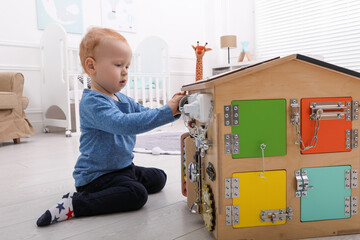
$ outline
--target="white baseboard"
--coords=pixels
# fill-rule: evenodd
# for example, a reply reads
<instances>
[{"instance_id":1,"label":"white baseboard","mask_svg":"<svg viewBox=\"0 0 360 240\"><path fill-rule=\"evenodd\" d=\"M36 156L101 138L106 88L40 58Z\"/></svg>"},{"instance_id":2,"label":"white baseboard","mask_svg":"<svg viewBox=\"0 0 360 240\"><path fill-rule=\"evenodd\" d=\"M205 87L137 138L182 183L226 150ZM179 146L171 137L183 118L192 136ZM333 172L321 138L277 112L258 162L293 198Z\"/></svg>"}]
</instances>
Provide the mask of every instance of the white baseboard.
<instances>
[{"instance_id":1,"label":"white baseboard","mask_svg":"<svg viewBox=\"0 0 360 240\"><path fill-rule=\"evenodd\" d=\"M42 109L40 108L30 108L25 110L25 113L28 119L33 126L35 130L35 133L42 133L43 131L43 124L42 113Z\"/></svg>"},{"instance_id":2,"label":"white baseboard","mask_svg":"<svg viewBox=\"0 0 360 240\"><path fill-rule=\"evenodd\" d=\"M35 134L43 133L43 131L44 127L42 122L37 122L31 121L29 120L32 125L33 126L35 130Z\"/></svg>"}]
</instances>

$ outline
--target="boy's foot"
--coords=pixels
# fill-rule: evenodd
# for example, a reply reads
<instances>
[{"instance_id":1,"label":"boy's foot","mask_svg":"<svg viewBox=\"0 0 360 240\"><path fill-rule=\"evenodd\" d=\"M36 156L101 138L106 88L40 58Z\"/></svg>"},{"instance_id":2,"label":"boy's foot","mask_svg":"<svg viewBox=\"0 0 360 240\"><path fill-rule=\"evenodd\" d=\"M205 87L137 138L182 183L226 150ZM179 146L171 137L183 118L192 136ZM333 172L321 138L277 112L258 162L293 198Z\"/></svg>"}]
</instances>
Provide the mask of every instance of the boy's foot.
<instances>
[{"instance_id":1,"label":"boy's foot","mask_svg":"<svg viewBox=\"0 0 360 240\"><path fill-rule=\"evenodd\" d=\"M37 226L45 226L58 222L70 219L70 218L74 217L72 201L72 198L74 194L74 192L70 192L66 194L65 194L59 202L44 213L37 221Z\"/></svg>"}]
</instances>

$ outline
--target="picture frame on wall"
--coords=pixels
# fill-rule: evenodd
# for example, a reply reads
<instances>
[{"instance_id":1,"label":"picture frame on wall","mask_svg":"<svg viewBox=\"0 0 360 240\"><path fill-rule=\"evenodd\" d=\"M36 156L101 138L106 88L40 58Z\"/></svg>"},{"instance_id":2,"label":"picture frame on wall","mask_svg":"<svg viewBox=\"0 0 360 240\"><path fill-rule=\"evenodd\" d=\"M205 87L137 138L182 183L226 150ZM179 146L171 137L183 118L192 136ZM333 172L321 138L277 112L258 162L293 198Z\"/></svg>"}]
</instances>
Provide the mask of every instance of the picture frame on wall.
<instances>
[{"instance_id":1,"label":"picture frame on wall","mask_svg":"<svg viewBox=\"0 0 360 240\"><path fill-rule=\"evenodd\" d=\"M101 0L101 12L102 26L104 27L113 29L117 31L122 32L136 33L136 13L135 0Z\"/></svg>"},{"instance_id":2,"label":"picture frame on wall","mask_svg":"<svg viewBox=\"0 0 360 240\"><path fill-rule=\"evenodd\" d=\"M83 34L83 19L82 0L69 0L65 1L61 0L36 0L37 16L37 24L39 30L43 30L51 23L58 23L62 25L68 33Z\"/></svg>"}]
</instances>

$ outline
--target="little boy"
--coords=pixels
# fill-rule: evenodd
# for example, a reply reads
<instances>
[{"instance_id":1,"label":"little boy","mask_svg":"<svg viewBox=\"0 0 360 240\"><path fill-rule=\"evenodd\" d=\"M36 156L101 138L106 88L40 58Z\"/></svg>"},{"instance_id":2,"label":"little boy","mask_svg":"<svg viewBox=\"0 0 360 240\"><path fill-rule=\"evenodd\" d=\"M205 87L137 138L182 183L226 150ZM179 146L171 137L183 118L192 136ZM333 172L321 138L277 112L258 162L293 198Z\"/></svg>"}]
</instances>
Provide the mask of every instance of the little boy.
<instances>
[{"instance_id":1,"label":"little boy","mask_svg":"<svg viewBox=\"0 0 360 240\"><path fill-rule=\"evenodd\" d=\"M37 226L45 226L74 217L90 216L118 212L130 211L140 209L146 202L149 194L161 191L166 182L166 174L160 169L135 166L132 162L134 156L132 152L136 139L136 135L150 130L178 119L179 113L177 109L180 99L185 95L181 93L175 94L168 104L160 108L154 109L147 108L135 102L130 98L119 92L126 85L128 78L128 68L130 64L132 53L130 46L122 35L110 29L100 28L91 28L82 40L79 53L82 66L85 71L91 78L91 90L85 88L80 104L80 118L81 126L80 149L81 153L77 161L73 175L77 192L66 193L59 202L43 214L37 221Z\"/></svg>"}]
</instances>

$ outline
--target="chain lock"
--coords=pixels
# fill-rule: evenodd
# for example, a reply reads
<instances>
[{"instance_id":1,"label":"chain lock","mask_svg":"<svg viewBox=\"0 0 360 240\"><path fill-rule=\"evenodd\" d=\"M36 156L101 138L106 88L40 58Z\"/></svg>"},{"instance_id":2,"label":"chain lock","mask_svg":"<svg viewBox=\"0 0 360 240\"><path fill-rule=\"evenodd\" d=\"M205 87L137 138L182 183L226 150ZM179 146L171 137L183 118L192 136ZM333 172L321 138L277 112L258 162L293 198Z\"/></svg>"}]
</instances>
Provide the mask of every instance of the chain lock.
<instances>
[{"instance_id":1,"label":"chain lock","mask_svg":"<svg viewBox=\"0 0 360 240\"><path fill-rule=\"evenodd\" d=\"M297 142L294 144L299 144L300 148L301 151L305 151L312 148L316 147L318 140L318 132L319 134L321 116L323 112L323 110L321 109L317 109L314 118L315 122L314 127L314 134L310 142L310 145L306 147L302 139L300 132L300 123L301 122L297 121L294 122L296 127Z\"/></svg>"}]
</instances>

